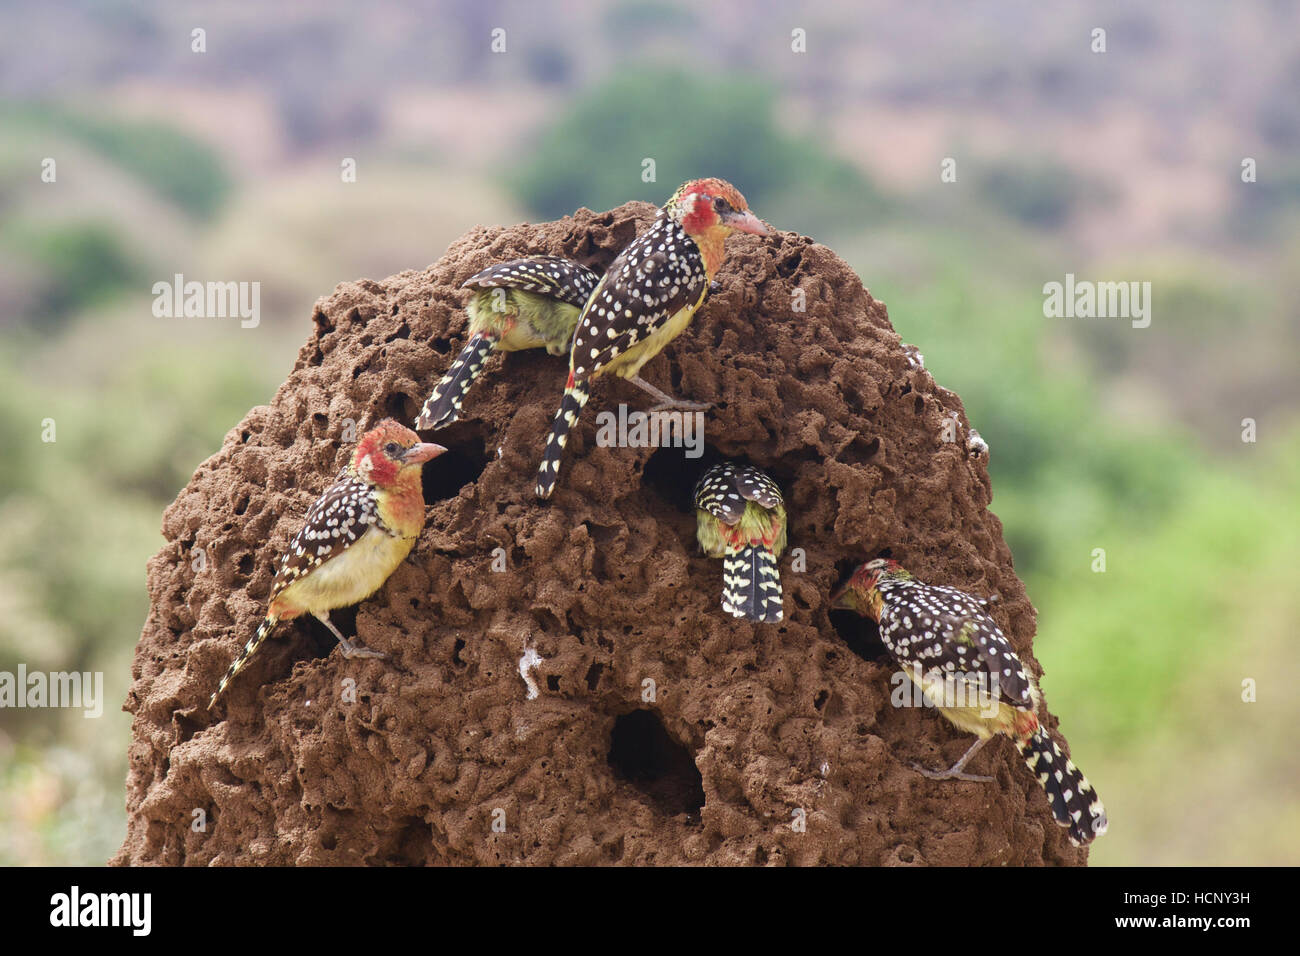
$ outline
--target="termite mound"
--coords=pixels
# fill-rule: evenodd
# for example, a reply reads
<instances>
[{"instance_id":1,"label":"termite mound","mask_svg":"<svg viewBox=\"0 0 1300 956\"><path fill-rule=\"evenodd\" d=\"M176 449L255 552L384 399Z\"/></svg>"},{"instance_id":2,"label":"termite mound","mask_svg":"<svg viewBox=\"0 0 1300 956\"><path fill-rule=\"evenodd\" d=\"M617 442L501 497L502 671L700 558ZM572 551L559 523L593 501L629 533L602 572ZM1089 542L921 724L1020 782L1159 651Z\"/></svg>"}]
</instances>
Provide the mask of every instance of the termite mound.
<instances>
[{"instance_id":1,"label":"termite mound","mask_svg":"<svg viewBox=\"0 0 1300 956\"><path fill-rule=\"evenodd\" d=\"M1087 853L1070 846L1012 745L998 740L977 761L994 784L926 780L910 764L946 766L971 742L930 710L891 706L891 670L869 625L829 614L827 594L853 563L886 550L926 580L1002 597L991 611L1031 669L1035 616L993 513L985 460L944 434L949 417L969 429L960 400L909 359L882 306L832 250L796 233L732 237L716 288L690 328L644 369L660 388L711 404L699 459L678 448L603 447L594 440L596 411L647 402L628 382L602 380L570 443L554 500L538 504L531 493L542 444L561 393L567 363L540 350L494 357L467 398L463 420L432 436L452 450L426 469L427 526L410 557L376 596L335 620L388 659L345 661L315 622L286 624L232 686L215 716L203 708L218 679L262 615L276 560L313 500L344 464L357 431L388 414L408 422L465 340L462 281L495 260L540 253L569 256L600 270L652 219L655 209L636 202L602 214L584 210L556 222L472 229L429 269L342 284L317 304L296 365L269 405L252 409L163 515L164 546L148 565L151 609L137 650L127 709L135 716L127 794L129 827L115 864L1082 864ZM782 485L790 516L790 548L782 562L786 616L782 624L752 625L720 611L720 565L699 554L685 491L714 457L735 457L761 466Z\"/></svg>"}]
</instances>

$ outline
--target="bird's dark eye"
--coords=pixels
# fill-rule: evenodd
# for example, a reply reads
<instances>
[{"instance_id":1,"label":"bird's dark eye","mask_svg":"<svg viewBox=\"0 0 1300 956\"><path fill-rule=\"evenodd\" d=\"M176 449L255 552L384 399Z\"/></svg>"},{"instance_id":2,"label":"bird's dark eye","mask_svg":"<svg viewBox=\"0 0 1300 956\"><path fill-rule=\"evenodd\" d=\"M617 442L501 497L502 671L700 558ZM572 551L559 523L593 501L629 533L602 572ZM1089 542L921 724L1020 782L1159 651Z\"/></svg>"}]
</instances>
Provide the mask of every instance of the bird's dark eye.
<instances>
[{"instance_id":1,"label":"bird's dark eye","mask_svg":"<svg viewBox=\"0 0 1300 956\"><path fill-rule=\"evenodd\" d=\"M385 446L385 452L391 457L398 457L401 452L401 448L397 443L391 442Z\"/></svg>"},{"instance_id":2,"label":"bird's dark eye","mask_svg":"<svg viewBox=\"0 0 1300 956\"><path fill-rule=\"evenodd\" d=\"M732 211L732 207L728 201L721 197L719 197L714 200L714 206L715 210L719 215L723 215Z\"/></svg>"}]
</instances>

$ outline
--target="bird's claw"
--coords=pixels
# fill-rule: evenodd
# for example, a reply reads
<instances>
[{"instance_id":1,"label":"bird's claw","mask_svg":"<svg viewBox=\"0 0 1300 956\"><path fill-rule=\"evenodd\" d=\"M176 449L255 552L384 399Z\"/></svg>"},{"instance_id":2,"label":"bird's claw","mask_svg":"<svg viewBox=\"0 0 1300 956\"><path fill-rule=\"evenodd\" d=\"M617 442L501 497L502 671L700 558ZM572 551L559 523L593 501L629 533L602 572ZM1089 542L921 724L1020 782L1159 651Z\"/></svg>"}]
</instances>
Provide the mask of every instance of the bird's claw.
<instances>
[{"instance_id":1,"label":"bird's claw","mask_svg":"<svg viewBox=\"0 0 1300 956\"><path fill-rule=\"evenodd\" d=\"M952 779L965 781L986 783L993 782L995 778L991 776L976 775L950 769L939 771L929 769L919 764L911 764L915 770L927 778L935 780L945 780Z\"/></svg>"},{"instance_id":2,"label":"bird's claw","mask_svg":"<svg viewBox=\"0 0 1300 956\"><path fill-rule=\"evenodd\" d=\"M713 407L711 403L680 400L673 400L666 402L662 402L652 407L649 411L653 413L664 411L706 411Z\"/></svg>"},{"instance_id":3,"label":"bird's claw","mask_svg":"<svg viewBox=\"0 0 1300 956\"><path fill-rule=\"evenodd\" d=\"M387 653L367 648L353 643L347 640L339 640L339 646L344 657L348 659L363 658L387 658Z\"/></svg>"}]
</instances>

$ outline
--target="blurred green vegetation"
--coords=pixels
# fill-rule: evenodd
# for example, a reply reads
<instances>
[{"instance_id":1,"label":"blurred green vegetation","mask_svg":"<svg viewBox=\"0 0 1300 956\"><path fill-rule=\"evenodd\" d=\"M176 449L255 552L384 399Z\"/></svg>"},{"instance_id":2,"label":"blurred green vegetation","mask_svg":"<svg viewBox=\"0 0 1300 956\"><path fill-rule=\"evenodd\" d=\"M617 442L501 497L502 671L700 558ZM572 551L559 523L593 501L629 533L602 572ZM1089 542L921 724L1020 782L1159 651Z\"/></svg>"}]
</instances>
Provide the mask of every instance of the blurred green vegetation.
<instances>
[{"instance_id":1,"label":"blurred green vegetation","mask_svg":"<svg viewBox=\"0 0 1300 956\"><path fill-rule=\"evenodd\" d=\"M106 222L73 222L42 226L20 223L6 229L2 239L7 253L27 263L41 278L30 315L43 331L51 331L57 328L76 310L92 307L122 292L131 282L140 280L142 273L117 230Z\"/></svg>"},{"instance_id":2,"label":"blurred green vegetation","mask_svg":"<svg viewBox=\"0 0 1300 956\"><path fill-rule=\"evenodd\" d=\"M983 161L976 173L976 184L984 202L996 210L1028 226L1049 230L1058 229L1065 225L1081 202L1103 200L1110 195L1095 183L1089 183L1060 162L1044 158L1033 161L1016 159L999 162Z\"/></svg>"},{"instance_id":3,"label":"blurred green vegetation","mask_svg":"<svg viewBox=\"0 0 1300 956\"><path fill-rule=\"evenodd\" d=\"M813 142L784 132L776 121L776 94L764 80L707 77L672 69L644 66L629 68L580 97L558 122L548 125L507 176L522 201L538 218L558 218L581 206L601 210L635 199L661 204L684 182L704 175L724 178L739 186L752 208L765 218L799 230L860 222L880 212L886 203L866 178L849 163ZM655 181L643 182L644 161L653 159Z\"/></svg>"},{"instance_id":4,"label":"blurred green vegetation","mask_svg":"<svg viewBox=\"0 0 1300 956\"><path fill-rule=\"evenodd\" d=\"M593 88L537 134L505 177L525 209L542 218L639 199L661 203L680 181L702 174L729 177L769 222L817 236L855 265L905 341L918 344L935 379L960 394L971 421L990 444L995 510L1040 614L1035 650L1045 668L1044 689L1076 756L1107 801L1113 829L1093 850L1095 863L1294 862L1300 858L1300 820L1289 794L1300 768L1287 732L1300 715L1291 629L1300 611L1292 570L1300 563L1300 426L1293 411L1261 419L1259 443L1240 442L1237 422L1255 407L1237 391L1257 367L1243 365L1242 342L1285 356L1293 318L1295 251L1252 262L1253 273L1177 251L1138 265L1101 263L1124 278L1153 277L1158 288L1152 328L1043 318L1042 282L1099 266L1069 242L1080 200L1106 194L1044 159L984 164L967 199L880 192L862 172L817 140L782 128L773 91L757 81L693 76L646 65ZM434 211L409 200L421 181L442 207L449 192L472 197L468 211L433 225L449 236L481 221L508 221L513 210L494 189L495 172L425 169L382 204L379 193L346 192L347 201L384 210L376 226L337 197L337 172L294 185L235 182L212 151L163 126L4 106L8 137L0 146L0 242L24 267L1 281L17 287L0 350L0 432L8 441L0 475L0 665L105 671L106 718L0 713L0 863L100 863L121 841L127 719L116 710L129 688L132 651L147 609L143 563L160 547L159 514L227 430L280 383L303 336L322 261L352 279L381 235L402 237L414 267L438 255L426 242ZM151 248L139 223L90 210L70 217L35 218L17 145L54 134L82 143L142 185L163 212L181 212L180 240L244 275L273 263L274 288L309 287L257 330L153 319L147 277L170 275L168 249ZM1241 222L1284 229L1291 188L1285 181L1238 204ZM1201 432L1169 411L1198 400L1225 407L1219 433ZM611 15L671 31L683 13L630 2ZM1258 703L1241 701L1242 680L1258 680ZM644 157L656 159L657 183L640 181ZM44 420L56 422L57 442L41 441ZM1106 550L1106 571L1093 571L1095 549Z\"/></svg>"},{"instance_id":5,"label":"blurred green vegetation","mask_svg":"<svg viewBox=\"0 0 1300 956\"><path fill-rule=\"evenodd\" d=\"M1205 335L1205 325L1233 301L1233 338L1242 338L1242 296L1263 335L1268 335L1268 291L1230 296L1223 279L1204 276L1197 261L1166 264L1152 328L1136 331L1125 321L1075 327L1044 318L1037 284L1055 253L1010 234L982 243L973 232L938 231L918 217L897 236L889 268L861 268L904 340L918 344L935 379L960 394L969 417L991 446L992 503L1039 615L1035 652L1045 670L1043 688L1076 757L1104 798L1113 826L1091 852L1094 864L1285 864L1300 859L1300 830L1289 784L1300 772L1289 729L1300 714L1294 687L1300 673L1290 631L1300 609L1294 569L1300 562L1300 420L1293 415L1256 443L1241 442L1240 413L1227 416L1213 455L1184 425L1131 411L1109 376L1093 371L1086 346L1073 352L1061 345L1102 340L1125 357L1175 349L1184 337ZM1244 702L1242 680L1258 682L1258 702ZM1200 788L1202 802L1178 803ZM870 256L851 247L851 262Z\"/></svg>"},{"instance_id":6,"label":"blurred green vegetation","mask_svg":"<svg viewBox=\"0 0 1300 956\"><path fill-rule=\"evenodd\" d=\"M607 37L615 42L628 36L665 35L691 30L698 26L699 18L693 10L686 6L654 0L624 0L607 8L604 13L602 26Z\"/></svg>"},{"instance_id":7,"label":"blurred green vegetation","mask_svg":"<svg viewBox=\"0 0 1300 956\"><path fill-rule=\"evenodd\" d=\"M135 314L107 313L69 333L61 345L76 358L57 370L30 361L31 347L0 349L0 376L21 387L0 391L0 430L12 449L0 465L0 520L7 531L0 552L0 670L13 672L21 661L31 670L104 672L104 717L86 721L81 712L7 711L0 715L0 835L0 863L95 863L112 855L124 834L122 790L129 722L119 710L129 688L133 649L149 605L144 586L145 562L160 548L160 512L252 404L266 399L285 370L249 364L249 341L166 342L167 332L142 325L152 320L146 298ZM126 342L131 356L106 370L92 364ZM43 440L52 424L54 442Z\"/></svg>"},{"instance_id":8,"label":"blurred green vegetation","mask_svg":"<svg viewBox=\"0 0 1300 956\"><path fill-rule=\"evenodd\" d=\"M160 512L250 406L268 397L292 359L292 349L273 328L253 339L240 327L161 320L151 315L151 281L168 273L166 243L143 243L162 210L177 209L196 234L225 201L230 187L212 150L157 124L74 119L66 112L0 107L6 136L0 149L1 250L20 269L0 276L0 296L18 306L4 317L0 343L0 430L10 450L0 461L0 521L6 530L0 545L0 670L87 671L104 673L103 717L87 720L80 711L0 711L0 863L95 864L113 855L124 834L123 784L130 722L120 710L130 684L133 649L149 605L144 585L145 562L159 549ZM106 168L136 179L150 203L139 220L114 217L113 198L86 187L91 168L72 150L81 142L110 155L92 170L97 183L114 182ZM38 157L53 153L60 163L58 183L22 188L36 177L18 163L25 142ZM62 201L71 190L74 202L56 215L43 214L42 200ZM249 360L266 346L279 363Z\"/></svg>"},{"instance_id":9,"label":"blurred green vegetation","mask_svg":"<svg viewBox=\"0 0 1300 956\"><path fill-rule=\"evenodd\" d=\"M58 104L0 104L0 126L11 136L27 131L62 134L93 149L122 170L143 182L190 215L201 220L211 219L221 207L232 187L232 181L215 151L172 126L160 122L91 116Z\"/></svg>"}]
</instances>

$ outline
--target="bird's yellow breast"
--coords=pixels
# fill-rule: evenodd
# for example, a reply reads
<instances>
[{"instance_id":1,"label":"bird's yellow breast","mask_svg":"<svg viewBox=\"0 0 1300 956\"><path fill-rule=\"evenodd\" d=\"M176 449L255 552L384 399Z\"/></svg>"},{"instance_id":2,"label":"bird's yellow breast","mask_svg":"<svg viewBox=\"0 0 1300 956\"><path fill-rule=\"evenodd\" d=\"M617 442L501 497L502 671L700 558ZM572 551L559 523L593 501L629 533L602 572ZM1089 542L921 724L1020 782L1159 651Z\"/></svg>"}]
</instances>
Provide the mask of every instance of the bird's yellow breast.
<instances>
[{"instance_id":1,"label":"bird's yellow breast","mask_svg":"<svg viewBox=\"0 0 1300 956\"><path fill-rule=\"evenodd\" d=\"M379 589L412 549L416 539L396 537L372 525L355 543L296 581L277 596L277 603L298 613L318 613L359 603Z\"/></svg>"},{"instance_id":2,"label":"bird's yellow breast","mask_svg":"<svg viewBox=\"0 0 1300 956\"><path fill-rule=\"evenodd\" d=\"M611 372L623 378L632 378L637 376L641 367L662 350L665 345L683 331L690 322L707 293L707 285L696 302L680 309L666 322L648 336L630 347L603 367L602 372Z\"/></svg>"},{"instance_id":3,"label":"bird's yellow breast","mask_svg":"<svg viewBox=\"0 0 1300 956\"><path fill-rule=\"evenodd\" d=\"M988 685L964 684L959 679L950 684L942 680L923 677L918 666L904 669L910 678L919 686L926 697L957 728L985 739L999 733L1014 736L1017 722L1023 719L1017 708L988 696ZM1038 696L1037 691L1035 687L1031 691L1036 710Z\"/></svg>"}]
</instances>

